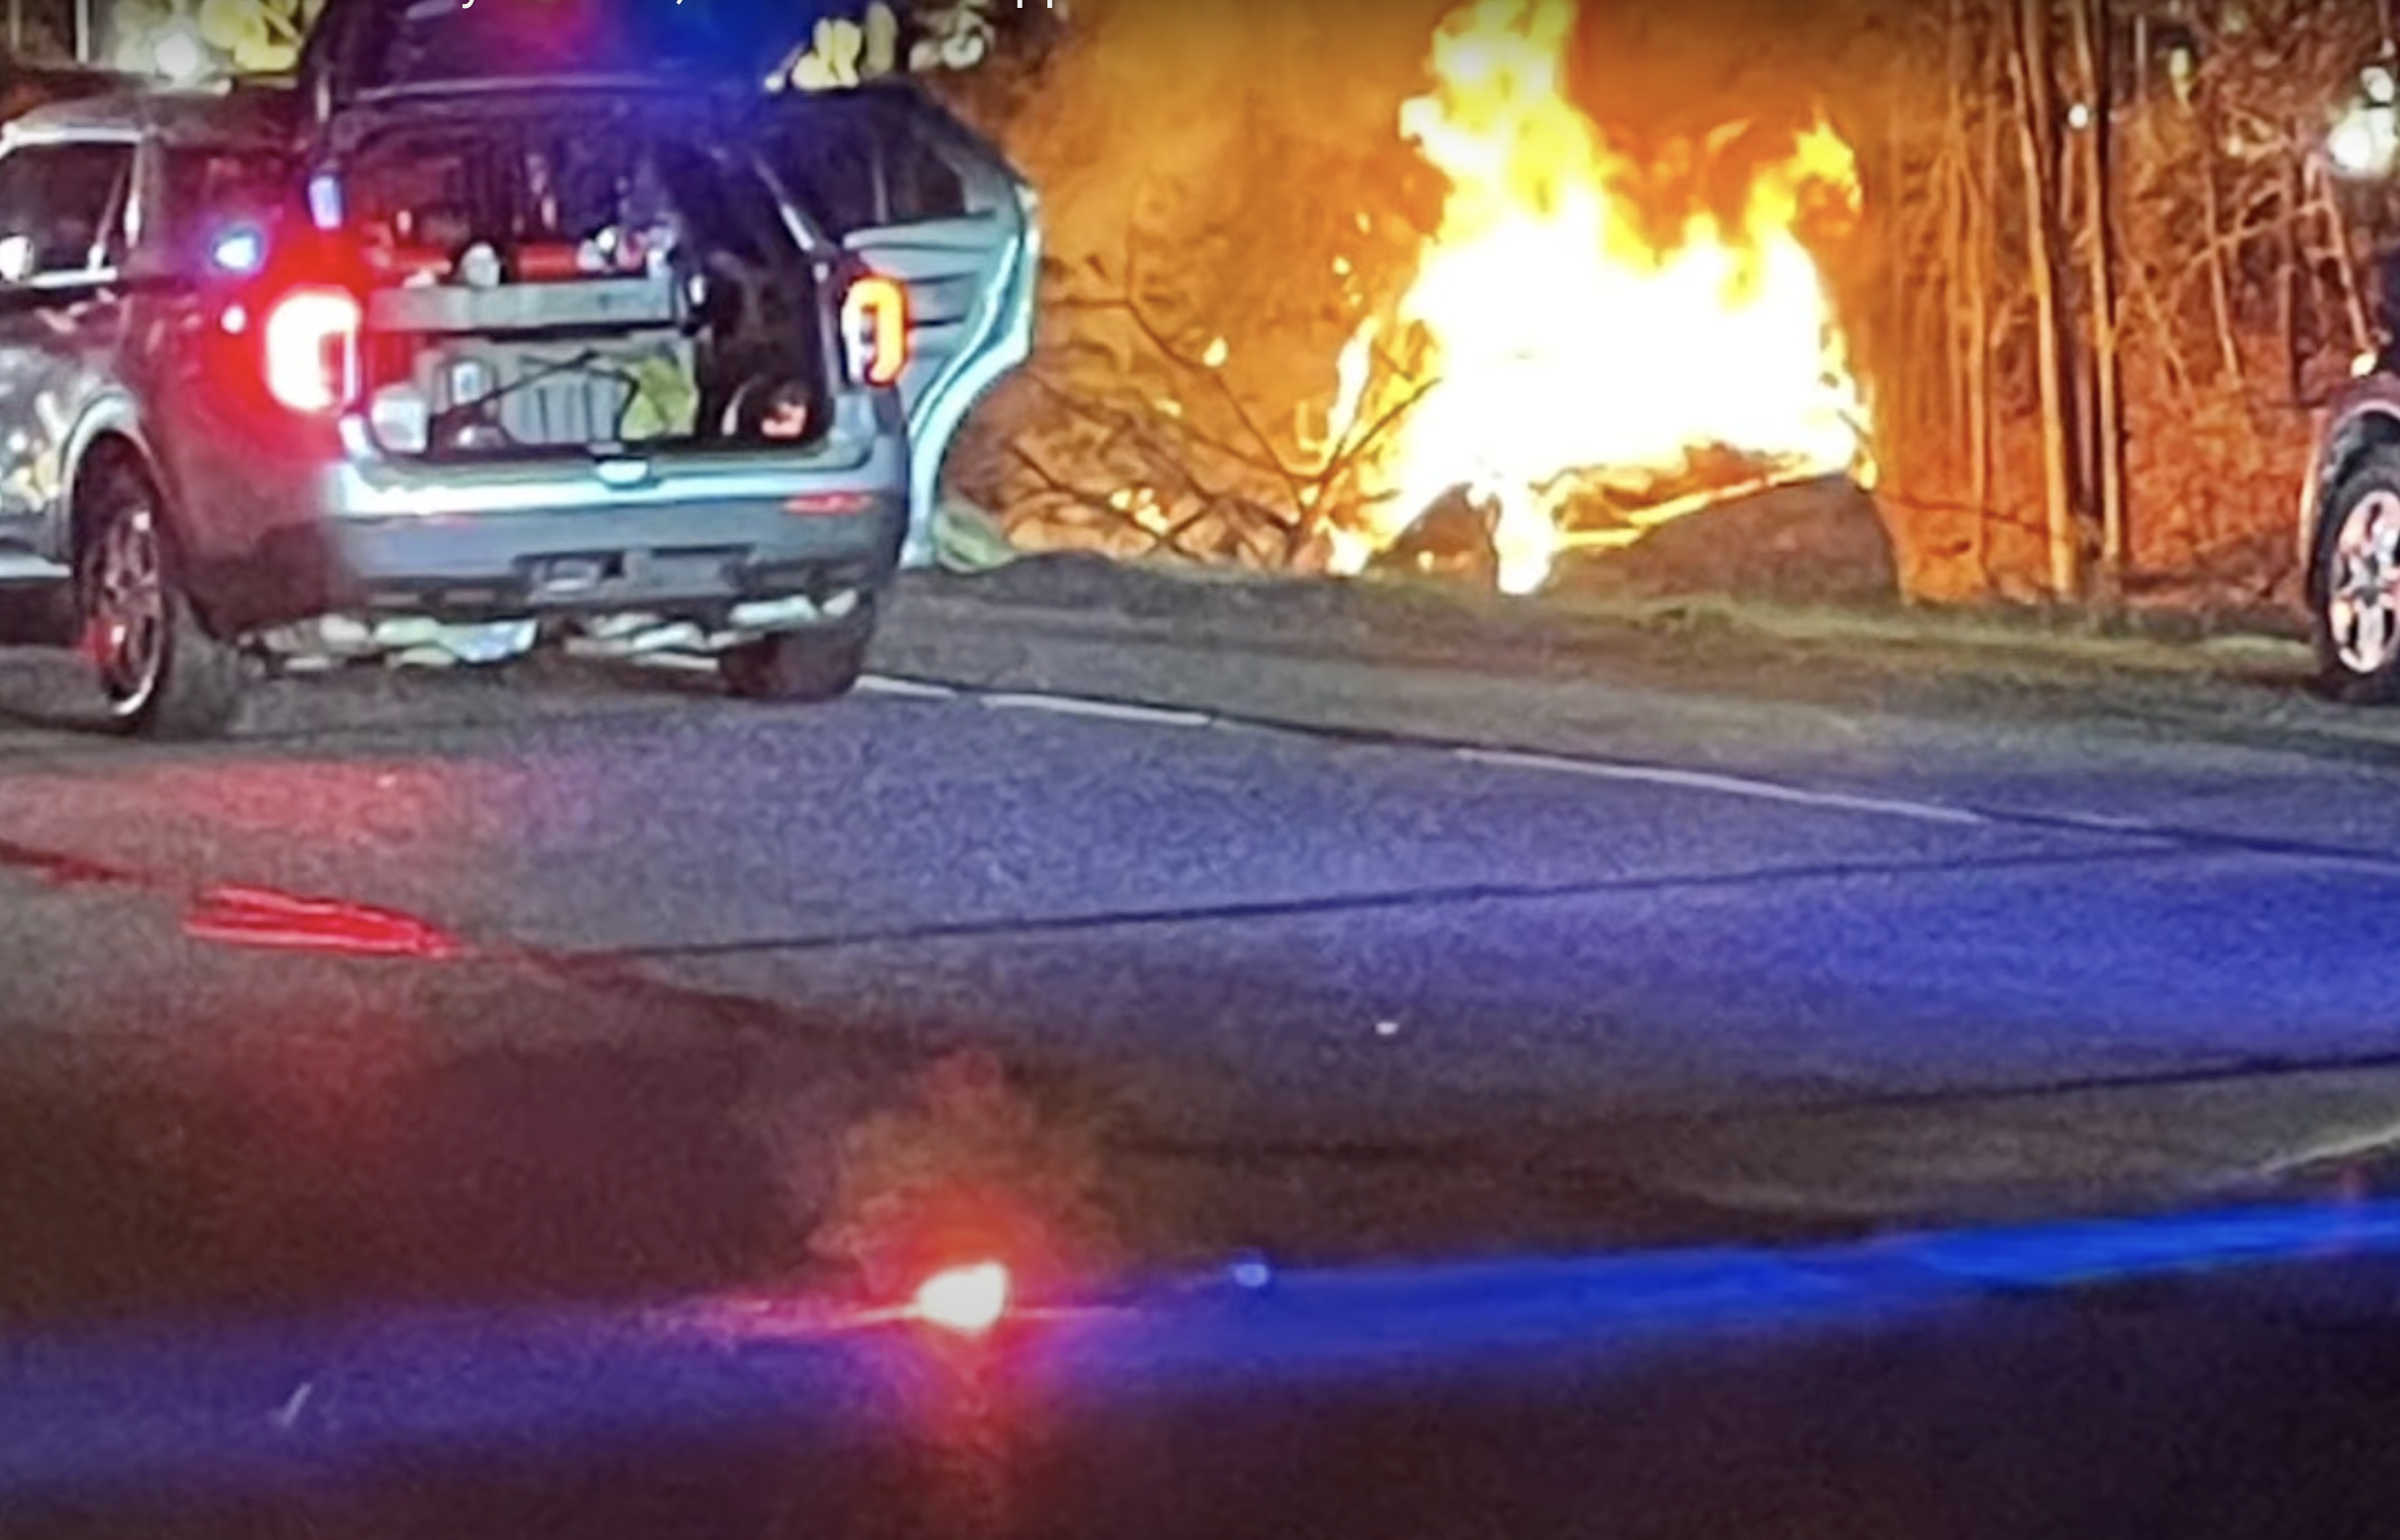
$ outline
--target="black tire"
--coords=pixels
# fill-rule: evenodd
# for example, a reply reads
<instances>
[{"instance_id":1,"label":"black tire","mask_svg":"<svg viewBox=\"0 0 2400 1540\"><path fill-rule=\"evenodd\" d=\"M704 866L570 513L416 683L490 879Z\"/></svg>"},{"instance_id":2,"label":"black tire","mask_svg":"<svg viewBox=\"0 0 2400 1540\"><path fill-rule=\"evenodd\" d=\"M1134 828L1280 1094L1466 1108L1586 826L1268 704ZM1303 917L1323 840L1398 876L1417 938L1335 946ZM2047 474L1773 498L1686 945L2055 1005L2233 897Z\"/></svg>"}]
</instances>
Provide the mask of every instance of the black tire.
<instances>
[{"instance_id":1,"label":"black tire","mask_svg":"<svg viewBox=\"0 0 2400 1540\"><path fill-rule=\"evenodd\" d=\"M862 676L873 631L872 616L837 625L776 633L725 650L718 658L719 674L731 694L744 699L791 703L822 703L850 694Z\"/></svg>"},{"instance_id":2,"label":"black tire","mask_svg":"<svg viewBox=\"0 0 2400 1540\"><path fill-rule=\"evenodd\" d=\"M124 733L165 739L201 739L223 735L238 719L248 684L248 669L239 652L207 631L181 582L180 563L155 491L145 476L129 469L111 473L94 490L81 517L76 556L78 634L98 670L112 725Z\"/></svg>"}]
</instances>

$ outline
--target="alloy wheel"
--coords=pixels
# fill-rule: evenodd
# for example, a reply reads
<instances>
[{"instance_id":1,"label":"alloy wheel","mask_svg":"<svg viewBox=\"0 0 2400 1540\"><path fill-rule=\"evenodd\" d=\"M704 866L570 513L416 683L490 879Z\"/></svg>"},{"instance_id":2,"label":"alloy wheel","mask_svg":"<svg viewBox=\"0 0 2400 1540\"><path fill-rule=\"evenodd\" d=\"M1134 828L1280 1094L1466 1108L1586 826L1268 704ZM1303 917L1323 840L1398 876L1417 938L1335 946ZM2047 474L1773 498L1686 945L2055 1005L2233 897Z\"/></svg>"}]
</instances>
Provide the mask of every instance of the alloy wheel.
<instances>
[{"instance_id":1,"label":"alloy wheel","mask_svg":"<svg viewBox=\"0 0 2400 1540\"><path fill-rule=\"evenodd\" d=\"M2378 674L2400 656L2400 493L2377 488L2365 494L2346 511L2338 534L2325 604L2329 634L2343 666L2360 675Z\"/></svg>"},{"instance_id":2,"label":"alloy wheel","mask_svg":"<svg viewBox=\"0 0 2400 1540\"><path fill-rule=\"evenodd\" d=\"M102 532L91 555L87 585L86 642L113 710L120 715L140 712L156 691L164 665L168 614L159 531L151 508L139 504L121 509Z\"/></svg>"}]
</instances>

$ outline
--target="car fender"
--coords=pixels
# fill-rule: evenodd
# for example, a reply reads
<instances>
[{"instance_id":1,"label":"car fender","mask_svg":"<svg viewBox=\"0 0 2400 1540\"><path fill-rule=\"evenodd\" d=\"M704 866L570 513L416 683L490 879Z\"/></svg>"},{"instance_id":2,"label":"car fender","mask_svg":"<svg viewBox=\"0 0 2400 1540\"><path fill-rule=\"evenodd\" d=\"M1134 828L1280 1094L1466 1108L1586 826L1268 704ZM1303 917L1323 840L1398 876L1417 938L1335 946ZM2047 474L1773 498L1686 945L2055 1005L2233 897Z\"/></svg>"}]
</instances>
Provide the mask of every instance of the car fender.
<instances>
[{"instance_id":1,"label":"car fender","mask_svg":"<svg viewBox=\"0 0 2400 1540\"><path fill-rule=\"evenodd\" d=\"M60 457L59 494L47 531L53 559L70 562L74 492L94 446L107 437L130 442L154 478L163 474L134 396L120 388L109 388L94 396L83 408L63 442ZM162 487L160 491L171 500L171 489Z\"/></svg>"},{"instance_id":2,"label":"car fender","mask_svg":"<svg viewBox=\"0 0 2400 1540\"><path fill-rule=\"evenodd\" d=\"M2317 448L2300 493L2296 551L2303 573L2313 573L2320 520L2333 490L2346 477L2366 449L2380 443L2400 444L2400 378L2378 375L2355 383L2335 400L2317 437Z\"/></svg>"}]
</instances>

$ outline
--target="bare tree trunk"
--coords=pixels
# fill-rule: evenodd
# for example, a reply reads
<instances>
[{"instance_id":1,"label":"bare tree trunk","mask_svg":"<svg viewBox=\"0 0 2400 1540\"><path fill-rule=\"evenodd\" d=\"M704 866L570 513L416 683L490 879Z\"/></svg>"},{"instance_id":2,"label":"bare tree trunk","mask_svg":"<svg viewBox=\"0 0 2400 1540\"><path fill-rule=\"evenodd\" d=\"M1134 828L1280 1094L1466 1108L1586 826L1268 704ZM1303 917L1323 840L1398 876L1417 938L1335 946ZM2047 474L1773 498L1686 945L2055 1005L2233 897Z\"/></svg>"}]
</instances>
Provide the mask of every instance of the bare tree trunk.
<instances>
[{"instance_id":1,"label":"bare tree trunk","mask_svg":"<svg viewBox=\"0 0 2400 1540\"><path fill-rule=\"evenodd\" d=\"M2001 114L1991 91L1978 91L1981 141L1974 211L1977 223L1969 252L1971 264L1968 287L1974 345L1970 419L1975 504L1978 511L1979 555L1984 526L1995 500L1992 432L1992 327L1989 295L1998 271L1998 224L1996 202L1999 195ZM1989 83L1989 71L1977 69L1978 84Z\"/></svg>"},{"instance_id":2,"label":"bare tree trunk","mask_svg":"<svg viewBox=\"0 0 2400 1540\"><path fill-rule=\"evenodd\" d=\"M2219 352L2225 380L2237 394L2247 395L2245 373L2233 313L2229 256L2225 248L2225 223L2219 186L2218 140L2221 124L2212 104L2203 106L2202 119L2208 134L2207 153L2197 174L2206 226L2208 281ZM2288 287L2282 298L2287 312L2291 296ZM2286 320L2287 337L2291 322Z\"/></svg>"},{"instance_id":3,"label":"bare tree trunk","mask_svg":"<svg viewBox=\"0 0 2400 1540\"><path fill-rule=\"evenodd\" d=\"M1965 302L1967 216L1963 76L1968 64L1963 22L1964 0L1948 0L1945 19L1945 48L1948 67L1941 142L1940 297L1945 365L1946 404L1962 434L1975 347L1966 328ZM1965 445L1955 436L1945 446L1945 460L1953 467L1965 454Z\"/></svg>"},{"instance_id":4,"label":"bare tree trunk","mask_svg":"<svg viewBox=\"0 0 2400 1540\"><path fill-rule=\"evenodd\" d=\"M2374 345L2374 332L2358 280L2345 222L2334 194L2330 178L2313 161L2308 167L2316 205L2336 260L2336 268L2350 328L2352 355L2369 351Z\"/></svg>"},{"instance_id":5,"label":"bare tree trunk","mask_svg":"<svg viewBox=\"0 0 2400 1540\"><path fill-rule=\"evenodd\" d=\"M2304 387L2301 332L2304 271L2305 169L2300 151L2295 150L2284 172L2278 230L2278 270L2277 280L2278 329L2282 348L2287 402L2298 403ZM2303 142L2295 130L2293 140L2295 146Z\"/></svg>"},{"instance_id":6,"label":"bare tree trunk","mask_svg":"<svg viewBox=\"0 0 2400 1540\"><path fill-rule=\"evenodd\" d=\"M2092 316L2091 367L2094 477L2101 521L2100 569L2104 590L2112 600L2122 593L2128 551L2127 520L2116 230L2111 194L2113 167L2110 42L2105 0L2074 0L2073 53L2079 91L2090 107L2089 125L2079 138L2088 235L2086 243L2088 298Z\"/></svg>"},{"instance_id":7,"label":"bare tree trunk","mask_svg":"<svg viewBox=\"0 0 2400 1540\"><path fill-rule=\"evenodd\" d=\"M2240 398L2248 399L2248 367L2241 362L2241 333L2235 328L2235 289L2232 285L2232 256L2225 248L2225 194L2218 186L2225 143L2225 115L2219 111L2217 91L2206 91L2188 116L2201 131L2201 215L2208 223L2208 307L2218 323L2218 363L2225 371L2225 381ZM2277 313L2287 301L2287 292L2277 292Z\"/></svg>"},{"instance_id":8,"label":"bare tree trunk","mask_svg":"<svg viewBox=\"0 0 2400 1540\"><path fill-rule=\"evenodd\" d=\"M2017 0L2014 47L2009 51L2016 86L2020 161L2024 183L2030 284L2034 301L2044 473L2044 507L2050 589L2055 598L2071 601L2081 592L2081 548L2072 473L2072 426L2069 415L2061 295L2056 165L2057 127L2048 0Z\"/></svg>"},{"instance_id":9,"label":"bare tree trunk","mask_svg":"<svg viewBox=\"0 0 2400 1540\"><path fill-rule=\"evenodd\" d=\"M1884 393L1884 410L1874 417L1876 476L1908 476L1912 446L1919 441L1917 424L1923 410L1925 366L1916 346L1920 312L1911 302L1909 281L1913 241L1903 238L1887 263L1890 288L1884 311L1897 345L1892 355L1906 361L1906 383L1900 391ZM1885 148L1882 167L1887 184L1905 195L1908 187L1908 159L1901 127L1903 86L1896 78L1886 90ZM1894 394L1905 404L1895 411ZM1894 237L1900 238L1901 225L1893 225Z\"/></svg>"},{"instance_id":10,"label":"bare tree trunk","mask_svg":"<svg viewBox=\"0 0 2400 1540\"><path fill-rule=\"evenodd\" d=\"M1950 81L1948 142L1956 163L1956 202L1951 265L1959 296L1951 312L1961 341L1956 404L1965 427L1965 452L1973 513L1969 553L1979 587L1990 587L1989 521L1991 504L1988 379L1990 346L1987 285L1990 279L1984 255L1988 223L1985 202L1990 194L1990 125L1994 117L1982 91L1970 91L1985 78L1979 66L1969 0L1951 0L1948 17Z\"/></svg>"}]
</instances>

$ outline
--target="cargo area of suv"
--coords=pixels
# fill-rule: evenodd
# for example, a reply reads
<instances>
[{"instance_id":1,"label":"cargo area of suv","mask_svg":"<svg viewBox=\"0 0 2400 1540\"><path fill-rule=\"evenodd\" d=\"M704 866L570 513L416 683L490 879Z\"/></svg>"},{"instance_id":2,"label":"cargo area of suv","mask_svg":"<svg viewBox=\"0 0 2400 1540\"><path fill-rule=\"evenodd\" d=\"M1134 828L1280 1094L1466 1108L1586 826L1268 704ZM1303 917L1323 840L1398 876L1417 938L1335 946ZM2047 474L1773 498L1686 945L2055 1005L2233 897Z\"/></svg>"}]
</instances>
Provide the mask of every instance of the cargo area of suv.
<instances>
[{"instance_id":1,"label":"cargo area of suv","mask_svg":"<svg viewBox=\"0 0 2400 1540\"><path fill-rule=\"evenodd\" d=\"M853 366L863 381L888 385L904 356L903 299L897 287L854 276L844 298L857 355L841 361L822 322L819 283L779 204L748 163L696 130L602 121L572 103L536 102L385 130L347 159L340 186L346 222L371 277L357 360L370 429L382 453L456 461L644 447L649 450L794 449L823 436L836 370Z\"/></svg>"},{"instance_id":2,"label":"cargo area of suv","mask_svg":"<svg viewBox=\"0 0 2400 1540\"><path fill-rule=\"evenodd\" d=\"M782 194L805 213L824 252L844 254L899 285L906 316L885 307L847 317L845 332L866 331L886 356L905 343L896 384L907 426L911 519L903 561L918 566L933 560L930 514L945 454L975 401L1030 355L1039 241L1035 195L1000 153L922 92L894 80L817 94L761 88L785 76L821 12L776 0L551 0L507 5L457 0L327 0L302 52L298 89L331 143L346 147L385 119L512 98L544 81L580 80L594 101L677 80L703 95L745 99L747 122L738 130ZM603 132L598 124L578 122L587 143Z\"/></svg>"}]
</instances>

